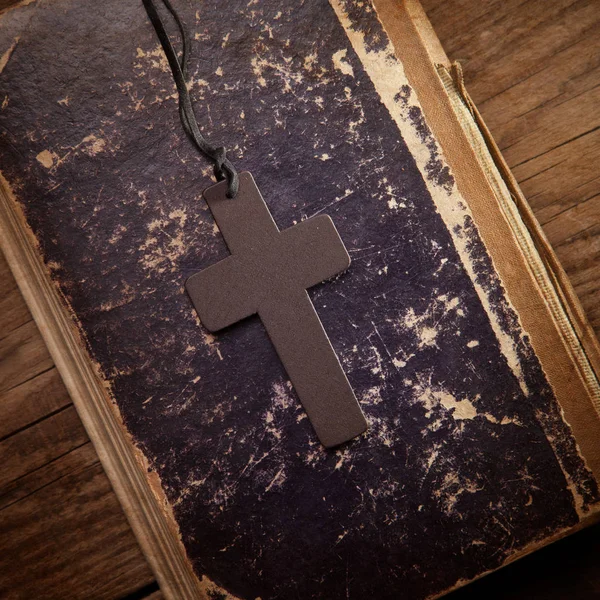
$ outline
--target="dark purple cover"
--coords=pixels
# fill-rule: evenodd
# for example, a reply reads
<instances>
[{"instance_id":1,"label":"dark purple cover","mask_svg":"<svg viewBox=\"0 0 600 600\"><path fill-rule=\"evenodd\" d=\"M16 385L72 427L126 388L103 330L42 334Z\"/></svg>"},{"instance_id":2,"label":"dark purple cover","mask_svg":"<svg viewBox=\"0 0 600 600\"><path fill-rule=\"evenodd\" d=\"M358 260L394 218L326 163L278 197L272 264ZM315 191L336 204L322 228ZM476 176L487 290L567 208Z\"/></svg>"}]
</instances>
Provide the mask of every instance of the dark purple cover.
<instances>
[{"instance_id":1,"label":"dark purple cover","mask_svg":"<svg viewBox=\"0 0 600 600\"><path fill-rule=\"evenodd\" d=\"M227 256L226 247L200 194L211 182L209 165L193 151L179 124L174 84L140 2L59 0L16 8L2 16L1 52L7 51L0 87L0 156L2 172L22 206L53 277L73 310L132 437L160 478L196 572L219 588L244 599L424 598L496 568L525 546L578 523L599 494L526 336L508 300L466 207L459 229L446 226L430 190L451 194L455 183L436 148L411 87L399 81L395 100L407 126L430 153L426 168L420 167L350 42L346 31L359 33L367 50L393 62L387 37L374 12L362 2L332 2L347 15L345 27L326 1L176 2L193 35L192 86L199 121L206 135L227 147L236 164L254 176L280 229L321 212L331 216L353 260L349 271L309 292L370 424L367 434L334 451L321 448L259 319L254 317L214 337L201 327L183 287L185 278ZM469 256L455 249L460 234ZM501 347L499 336L510 344L511 356Z\"/></svg>"}]
</instances>

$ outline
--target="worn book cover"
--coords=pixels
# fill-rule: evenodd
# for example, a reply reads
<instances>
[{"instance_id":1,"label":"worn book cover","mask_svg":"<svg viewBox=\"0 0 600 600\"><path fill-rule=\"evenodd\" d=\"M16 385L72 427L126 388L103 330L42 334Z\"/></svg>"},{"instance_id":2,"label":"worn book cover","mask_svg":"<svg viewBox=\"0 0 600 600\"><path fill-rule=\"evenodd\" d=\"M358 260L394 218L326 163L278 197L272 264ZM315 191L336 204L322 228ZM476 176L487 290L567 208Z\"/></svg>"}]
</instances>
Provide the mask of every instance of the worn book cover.
<instances>
[{"instance_id":1,"label":"worn book cover","mask_svg":"<svg viewBox=\"0 0 600 600\"><path fill-rule=\"evenodd\" d=\"M236 165L252 173L278 226L282 230L320 213L330 215L352 259L349 270L308 291L369 424L367 432L338 449L321 446L258 316L213 335L203 328L183 287L188 277L228 256L228 249L201 194L213 181L211 167L193 149L181 128L173 78L141 2L56 0L26 3L4 14L0 22L0 166L2 174L2 246L163 589L171 598L307 599L432 598L461 585L594 520L598 510L600 463L597 345L570 290L453 70L415 2L350 0L194 2L174 2L193 38L190 88L203 134L227 148Z\"/></svg>"}]
</instances>

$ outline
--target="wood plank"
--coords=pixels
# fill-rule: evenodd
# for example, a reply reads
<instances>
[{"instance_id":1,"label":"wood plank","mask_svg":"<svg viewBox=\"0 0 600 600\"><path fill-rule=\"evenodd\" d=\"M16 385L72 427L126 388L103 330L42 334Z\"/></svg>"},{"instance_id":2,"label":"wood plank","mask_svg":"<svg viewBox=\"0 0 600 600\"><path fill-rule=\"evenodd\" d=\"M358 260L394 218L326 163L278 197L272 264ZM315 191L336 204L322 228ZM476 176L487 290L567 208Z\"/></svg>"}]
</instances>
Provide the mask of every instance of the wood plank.
<instances>
[{"instance_id":1,"label":"wood plank","mask_svg":"<svg viewBox=\"0 0 600 600\"><path fill-rule=\"evenodd\" d=\"M70 474L99 463L98 457L90 441L83 444L35 469L30 471L7 483L0 488L0 511L5 508L27 497L42 488L51 485L60 479Z\"/></svg>"},{"instance_id":2,"label":"wood plank","mask_svg":"<svg viewBox=\"0 0 600 600\"><path fill-rule=\"evenodd\" d=\"M557 254L571 281L589 319L597 334L600 334L600 305L599 301L600 295L600 224L597 220L592 226L586 221L587 226L575 235L570 237L556 247ZM596 205L593 212L597 212L598 207L597 198L595 198Z\"/></svg>"},{"instance_id":3,"label":"wood plank","mask_svg":"<svg viewBox=\"0 0 600 600\"><path fill-rule=\"evenodd\" d=\"M10 274L10 270L3 255L0 252L0 281L2 284L0 287L0 340L5 337L11 332L22 325L31 320L31 316L14 279Z\"/></svg>"},{"instance_id":4,"label":"wood plank","mask_svg":"<svg viewBox=\"0 0 600 600\"><path fill-rule=\"evenodd\" d=\"M24 428L65 407L71 403L70 398L55 367L49 370L44 372L4 393L0 393L0 409L2 416L0 420L0 441L17 431Z\"/></svg>"},{"instance_id":5,"label":"wood plank","mask_svg":"<svg viewBox=\"0 0 600 600\"><path fill-rule=\"evenodd\" d=\"M575 237L585 232L590 232L590 226L600 223L600 198L596 195L590 198L584 199L554 216L545 223L544 230L547 235L554 240L555 249L560 252L565 243ZM591 257L586 252L585 257L588 261Z\"/></svg>"},{"instance_id":6,"label":"wood plank","mask_svg":"<svg viewBox=\"0 0 600 600\"><path fill-rule=\"evenodd\" d=\"M46 485L0 511L0 553L11 560L0 560L0 598L88 599L93 598L99 600L123 597L154 583L154 578L140 550L100 464L95 460L91 465L84 465Z\"/></svg>"},{"instance_id":7,"label":"wood plank","mask_svg":"<svg viewBox=\"0 0 600 600\"><path fill-rule=\"evenodd\" d=\"M432 12L429 17L450 58L463 62L469 91L481 111L486 108L486 104L490 99L535 75L546 70L548 61L578 41L597 26L600 16L595 0L512 0L508 1L494 0L478 4L471 0L456 1L452 0L445 3L442 11ZM494 118L488 115L486 119L492 128L495 124ZM428 2L423 1L426 11Z\"/></svg>"},{"instance_id":8,"label":"wood plank","mask_svg":"<svg viewBox=\"0 0 600 600\"><path fill-rule=\"evenodd\" d=\"M493 96L481 104L491 116L491 126L505 128L497 142L504 147L521 134L529 134L527 125L533 125L542 111L549 107L559 106L567 101L575 98L598 85L598 73L600 41L593 31L588 31L573 44L544 61L544 68L533 75L511 86L504 91Z\"/></svg>"},{"instance_id":9,"label":"wood plank","mask_svg":"<svg viewBox=\"0 0 600 600\"><path fill-rule=\"evenodd\" d=\"M28 321L10 333L0 341L0 393L11 389L52 368L53 363L34 321Z\"/></svg>"},{"instance_id":10,"label":"wood plank","mask_svg":"<svg viewBox=\"0 0 600 600\"><path fill-rule=\"evenodd\" d=\"M600 85L596 86L562 102L550 102L539 109L513 119L505 129L507 133L503 136L501 149L506 159L511 166L517 167L525 162L548 153L582 137L598 131L600 127L600 112L598 108L600 101ZM600 52L600 43L595 53Z\"/></svg>"},{"instance_id":11,"label":"wood plank","mask_svg":"<svg viewBox=\"0 0 600 600\"><path fill-rule=\"evenodd\" d=\"M17 309L14 314L21 316L0 344L0 420L0 528L0 554L11 559L0 561L0 598L99 598L160 598L155 580L133 534L66 391L29 314ZM10 306L24 305L11 274L0 273L9 290Z\"/></svg>"},{"instance_id":12,"label":"wood plank","mask_svg":"<svg viewBox=\"0 0 600 600\"><path fill-rule=\"evenodd\" d=\"M70 405L63 409L34 425L16 433L0 442L0 463L4 466L0 472L0 489L7 484L36 470L89 441L89 439L73 406Z\"/></svg>"},{"instance_id":13,"label":"wood plank","mask_svg":"<svg viewBox=\"0 0 600 600\"><path fill-rule=\"evenodd\" d=\"M543 154L524 161L517 167L512 169L515 176L541 224L546 225L548 221L561 212L591 198L597 197L600 192L600 174L597 167L600 160L600 131L595 131Z\"/></svg>"}]
</instances>

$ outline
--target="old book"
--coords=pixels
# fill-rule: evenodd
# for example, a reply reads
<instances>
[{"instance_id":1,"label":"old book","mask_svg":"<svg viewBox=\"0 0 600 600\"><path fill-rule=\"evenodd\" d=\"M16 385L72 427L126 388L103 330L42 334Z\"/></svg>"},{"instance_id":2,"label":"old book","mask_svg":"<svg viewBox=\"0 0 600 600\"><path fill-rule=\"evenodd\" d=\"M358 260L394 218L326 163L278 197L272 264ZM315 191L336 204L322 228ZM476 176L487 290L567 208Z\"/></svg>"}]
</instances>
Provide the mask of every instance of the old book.
<instances>
[{"instance_id":1,"label":"old book","mask_svg":"<svg viewBox=\"0 0 600 600\"><path fill-rule=\"evenodd\" d=\"M24 3L1 16L0 146L2 178L0 225L2 247L142 546L167 598L427 598L439 596L598 519L600 462L600 355L597 343L568 282L462 84L459 66L450 64L416 1L229 2L176 3L194 38L191 87L203 132L228 148L237 166L253 173L281 230L316 214L330 214L353 260L346 272L309 293L370 425L365 435L330 451L320 445L259 318L252 318L212 336L202 326L183 287L187 277L227 256L227 249L201 194L212 183L210 166L193 151L179 124L173 79L141 3L56 0L50 3Z\"/></svg>"}]
</instances>

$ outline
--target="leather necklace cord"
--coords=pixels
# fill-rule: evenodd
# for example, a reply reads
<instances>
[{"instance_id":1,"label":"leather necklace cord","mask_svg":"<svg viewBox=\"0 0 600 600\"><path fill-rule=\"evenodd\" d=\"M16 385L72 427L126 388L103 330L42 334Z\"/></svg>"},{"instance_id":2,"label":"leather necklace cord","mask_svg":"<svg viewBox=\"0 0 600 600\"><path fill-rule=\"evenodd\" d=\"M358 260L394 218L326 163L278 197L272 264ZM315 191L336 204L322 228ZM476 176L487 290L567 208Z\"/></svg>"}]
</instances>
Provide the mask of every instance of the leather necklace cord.
<instances>
[{"instance_id":1,"label":"leather necklace cord","mask_svg":"<svg viewBox=\"0 0 600 600\"><path fill-rule=\"evenodd\" d=\"M180 60L165 29L163 21L154 4L153 0L143 0L144 7L155 30L166 56L177 88L179 99L179 113L184 130L200 153L213 162L215 176L218 181L227 180L227 197L234 198L239 190L239 177L236 169L227 157L225 148L221 146L213 146L201 133L198 126L187 84L188 76L187 71L190 46L189 39L184 25L169 0L161 0L175 21L181 35L183 46L182 54Z\"/></svg>"}]
</instances>

